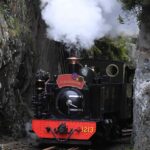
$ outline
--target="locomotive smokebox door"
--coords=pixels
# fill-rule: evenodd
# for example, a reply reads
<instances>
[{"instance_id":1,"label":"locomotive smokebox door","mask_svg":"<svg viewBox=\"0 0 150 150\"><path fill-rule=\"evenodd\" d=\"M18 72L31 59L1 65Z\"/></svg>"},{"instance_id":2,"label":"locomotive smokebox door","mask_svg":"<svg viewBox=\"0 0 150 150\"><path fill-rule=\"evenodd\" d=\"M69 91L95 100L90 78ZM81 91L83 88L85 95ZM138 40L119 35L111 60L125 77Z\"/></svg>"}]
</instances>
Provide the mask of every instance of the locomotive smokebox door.
<instances>
[{"instance_id":1,"label":"locomotive smokebox door","mask_svg":"<svg viewBox=\"0 0 150 150\"><path fill-rule=\"evenodd\" d=\"M83 94L77 89L69 88L65 88L61 90L60 91L56 99L56 107L58 111L59 112L64 115L66 116L73 117L77 117L83 114L84 108L84 103Z\"/></svg>"}]
</instances>

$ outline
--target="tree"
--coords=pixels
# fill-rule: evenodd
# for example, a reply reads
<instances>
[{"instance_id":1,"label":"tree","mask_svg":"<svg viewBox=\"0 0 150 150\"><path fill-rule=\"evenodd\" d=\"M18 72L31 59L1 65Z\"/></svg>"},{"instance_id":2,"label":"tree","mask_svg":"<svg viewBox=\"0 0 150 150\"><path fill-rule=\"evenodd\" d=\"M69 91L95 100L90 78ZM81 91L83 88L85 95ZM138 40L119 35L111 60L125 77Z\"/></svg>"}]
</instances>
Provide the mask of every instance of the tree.
<instances>
[{"instance_id":1,"label":"tree","mask_svg":"<svg viewBox=\"0 0 150 150\"><path fill-rule=\"evenodd\" d=\"M133 124L134 132L134 149L137 150L149 150L150 148L150 1L148 0L121 0L123 4L123 7L128 10L134 10L138 7L140 7L141 8L138 14L139 22L139 29L140 29L138 41L137 45L136 58L136 68L134 84L134 106L133 110L134 110L133 114L134 118Z\"/></svg>"}]
</instances>

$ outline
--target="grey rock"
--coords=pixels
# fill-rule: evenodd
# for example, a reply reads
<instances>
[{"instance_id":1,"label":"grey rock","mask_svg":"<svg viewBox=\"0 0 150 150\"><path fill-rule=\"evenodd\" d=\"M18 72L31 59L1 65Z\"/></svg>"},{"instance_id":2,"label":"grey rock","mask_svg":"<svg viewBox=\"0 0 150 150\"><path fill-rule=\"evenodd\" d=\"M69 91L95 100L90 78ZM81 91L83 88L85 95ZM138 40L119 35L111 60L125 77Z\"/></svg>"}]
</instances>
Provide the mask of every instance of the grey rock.
<instances>
[{"instance_id":1,"label":"grey rock","mask_svg":"<svg viewBox=\"0 0 150 150\"><path fill-rule=\"evenodd\" d=\"M149 150L150 148L150 29L150 22L147 20L150 20L150 14L147 14L147 10L145 16L145 19L142 19L141 24L139 39L138 46L138 51L135 53L137 53L136 64L135 83L134 102L134 124L133 122L134 128L134 140L135 144L134 149L137 150ZM143 8L143 14L145 10Z\"/></svg>"},{"instance_id":2,"label":"grey rock","mask_svg":"<svg viewBox=\"0 0 150 150\"><path fill-rule=\"evenodd\" d=\"M0 135L11 134L14 138L18 137L23 136L27 134L25 130L25 124L33 115L31 108L33 85L36 71L41 68L52 75L56 74L58 71L58 64L60 63L59 54L59 49L63 50L63 45L62 47L53 41L48 40L46 37L46 32L45 25L41 18L40 10L39 5L39 1L13 0L15 1L7 0L6 8L4 6L4 11L0 12L0 82L2 86L0 90ZM0 3L0 7L3 7L3 0Z\"/></svg>"}]
</instances>

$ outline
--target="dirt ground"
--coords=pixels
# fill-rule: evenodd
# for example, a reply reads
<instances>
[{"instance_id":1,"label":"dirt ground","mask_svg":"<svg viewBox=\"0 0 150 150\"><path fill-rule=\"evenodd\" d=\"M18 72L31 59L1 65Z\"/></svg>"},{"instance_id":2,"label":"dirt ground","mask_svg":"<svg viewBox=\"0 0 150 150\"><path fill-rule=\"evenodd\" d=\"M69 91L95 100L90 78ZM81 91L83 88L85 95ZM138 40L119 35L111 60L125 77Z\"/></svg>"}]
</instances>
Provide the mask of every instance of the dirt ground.
<instances>
[{"instance_id":1,"label":"dirt ground","mask_svg":"<svg viewBox=\"0 0 150 150\"><path fill-rule=\"evenodd\" d=\"M29 144L28 143L27 139L22 139L15 141L7 137L6 137L2 139L0 139L0 150L43 150L48 147L41 147L43 148L33 146ZM75 147L79 147L78 146L74 146L74 148L77 150L132 150L132 147L130 143L130 138L128 137L129 138L125 138L109 143L100 144L90 148L77 148ZM73 146L66 148L62 148L62 146L58 146L54 149L57 150L75 150L75 149L72 148ZM53 148L52 150L54 150Z\"/></svg>"}]
</instances>

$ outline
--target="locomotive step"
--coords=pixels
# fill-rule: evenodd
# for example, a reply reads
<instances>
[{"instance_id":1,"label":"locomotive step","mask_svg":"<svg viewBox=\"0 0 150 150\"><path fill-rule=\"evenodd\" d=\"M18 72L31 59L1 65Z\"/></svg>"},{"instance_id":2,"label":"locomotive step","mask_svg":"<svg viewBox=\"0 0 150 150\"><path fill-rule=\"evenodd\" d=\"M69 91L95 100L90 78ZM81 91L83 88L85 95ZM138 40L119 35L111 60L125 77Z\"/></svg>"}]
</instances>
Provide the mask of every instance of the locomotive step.
<instances>
[{"instance_id":1,"label":"locomotive step","mask_svg":"<svg viewBox=\"0 0 150 150\"><path fill-rule=\"evenodd\" d=\"M130 136L132 132L132 129L122 129L122 136Z\"/></svg>"}]
</instances>

